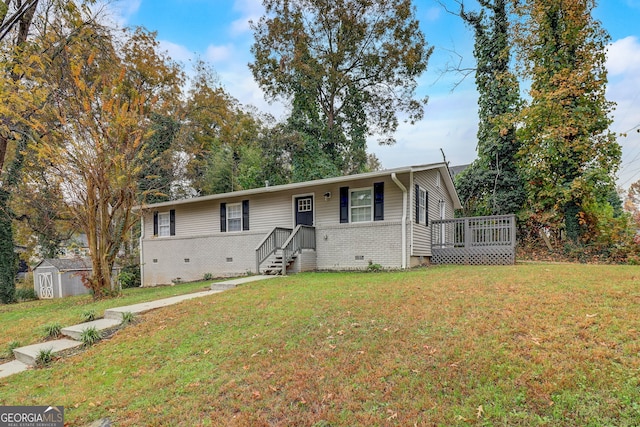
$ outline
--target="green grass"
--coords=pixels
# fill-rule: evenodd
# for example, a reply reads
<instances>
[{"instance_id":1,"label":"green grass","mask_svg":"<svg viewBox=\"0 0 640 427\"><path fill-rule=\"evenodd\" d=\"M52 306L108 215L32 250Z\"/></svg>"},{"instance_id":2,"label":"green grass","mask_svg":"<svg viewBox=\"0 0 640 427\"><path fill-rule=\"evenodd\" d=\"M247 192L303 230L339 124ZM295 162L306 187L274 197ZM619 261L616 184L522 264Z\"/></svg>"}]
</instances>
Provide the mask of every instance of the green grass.
<instances>
[{"instance_id":1,"label":"green grass","mask_svg":"<svg viewBox=\"0 0 640 427\"><path fill-rule=\"evenodd\" d=\"M0 380L0 405L42 405L53 400L65 407L66 421L75 426L108 416L118 426L158 425L319 426L385 425L396 426L469 426L565 426L638 425L640 414L640 269L628 266L559 265L521 265L510 267L440 267L407 272L302 274L244 285L229 291L147 313L139 321L77 355L53 362L49 369L28 371Z\"/></svg>"},{"instance_id":2,"label":"green grass","mask_svg":"<svg viewBox=\"0 0 640 427\"><path fill-rule=\"evenodd\" d=\"M64 327L80 323L85 320L85 313L93 312L96 318L103 316L105 309L133 304L204 290L210 282L185 283L177 286L167 286L152 288L136 288L124 289L121 297L98 301L94 301L90 295L48 300L39 300L7 305L0 304L0 324L2 328L0 335L0 348L5 348L13 341L18 341L23 345L33 344L41 341L44 327L52 323L57 323ZM4 355L0 354L0 363Z\"/></svg>"}]
</instances>

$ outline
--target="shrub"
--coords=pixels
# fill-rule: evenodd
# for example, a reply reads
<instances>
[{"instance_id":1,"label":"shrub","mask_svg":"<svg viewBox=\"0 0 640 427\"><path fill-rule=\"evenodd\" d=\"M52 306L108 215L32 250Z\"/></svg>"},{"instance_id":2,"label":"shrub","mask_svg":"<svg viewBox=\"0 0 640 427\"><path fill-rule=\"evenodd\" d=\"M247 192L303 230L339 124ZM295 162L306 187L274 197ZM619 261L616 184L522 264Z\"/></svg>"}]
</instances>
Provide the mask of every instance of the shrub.
<instances>
[{"instance_id":1,"label":"shrub","mask_svg":"<svg viewBox=\"0 0 640 427\"><path fill-rule=\"evenodd\" d=\"M372 272L379 272L383 270L383 267L379 264L375 263L375 265L370 259L367 269L367 271Z\"/></svg>"},{"instance_id":2,"label":"shrub","mask_svg":"<svg viewBox=\"0 0 640 427\"><path fill-rule=\"evenodd\" d=\"M37 300L38 296L33 288L16 288L15 296L17 301L24 301Z\"/></svg>"},{"instance_id":3,"label":"shrub","mask_svg":"<svg viewBox=\"0 0 640 427\"><path fill-rule=\"evenodd\" d=\"M213 278L213 274L211 273L205 273L203 277L203 280L208 281L208 280L212 280Z\"/></svg>"},{"instance_id":4,"label":"shrub","mask_svg":"<svg viewBox=\"0 0 640 427\"><path fill-rule=\"evenodd\" d=\"M123 326L133 322L133 321L135 317L134 313L130 312L124 312L120 315L122 316L121 325L123 325Z\"/></svg>"},{"instance_id":5,"label":"shrub","mask_svg":"<svg viewBox=\"0 0 640 427\"><path fill-rule=\"evenodd\" d=\"M123 288L141 287L141 277L140 268L139 264L126 265L128 266L123 267L118 277L118 278L122 287Z\"/></svg>"},{"instance_id":6,"label":"shrub","mask_svg":"<svg viewBox=\"0 0 640 427\"><path fill-rule=\"evenodd\" d=\"M82 341L85 346L90 346L101 340L103 337L101 332L94 327L91 327L83 330L80 336L80 341Z\"/></svg>"},{"instance_id":7,"label":"shrub","mask_svg":"<svg viewBox=\"0 0 640 427\"><path fill-rule=\"evenodd\" d=\"M59 323L55 322L57 323L51 323L44 326L45 338L56 338L60 336L62 327Z\"/></svg>"},{"instance_id":8,"label":"shrub","mask_svg":"<svg viewBox=\"0 0 640 427\"><path fill-rule=\"evenodd\" d=\"M47 349L41 349L36 357L35 362L37 367L43 367L47 366L52 362L53 358L53 350L54 349L51 348Z\"/></svg>"},{"instance_id":9,"label":"shrub","mask_svg":"<svg viewBox=\"0 0 640 427\"><path fill-rule=\"evenodd\" d=\"M91 309L90 310L86 310L82 312L82 317L84 322L88 322L92 321L96 319L96 314L95 310Z\"/></svg>"},{"instance_id":10,"label":"shrub","mask_svg":"<svg viewBox=\"0 0 640 427\"><path fill-rule=\"evenodd\" d=\"M10 342L9 341L7 348L7 357L12 358L14 355L13 350L19 347L20 347L20 345L19 341L14 340Z\"/></svg>"}]
</instances>

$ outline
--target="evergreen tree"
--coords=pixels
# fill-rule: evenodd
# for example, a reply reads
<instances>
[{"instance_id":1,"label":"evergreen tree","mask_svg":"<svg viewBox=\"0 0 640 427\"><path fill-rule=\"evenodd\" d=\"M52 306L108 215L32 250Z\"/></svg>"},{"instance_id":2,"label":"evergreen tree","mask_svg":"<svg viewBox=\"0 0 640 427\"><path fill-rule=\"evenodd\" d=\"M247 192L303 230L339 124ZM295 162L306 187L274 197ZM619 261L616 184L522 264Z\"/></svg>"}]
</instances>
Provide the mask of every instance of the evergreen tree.
<instances>
[{"instance_id":1,"label":"evergreen tree","mask_svg":"<svg viewBox=\"0 0 640 427\"><path fill-rule=\"evenodd\" d=\"M142 196L145 203L157 203L167 201L171 199L171 186L174 179L173 155L174 153L172 149L174 142L180 128L180 124L172 117L166 116L153 112L150 117L152 134L148 139L145 148L146 154L144 156L151 160L144 167L138 179L138 189Z\"/></svg>"},{"instance_id":2,"label":"evergreen tree","mask_svg":"<svg viewBox=\"0 0 640 427\"><path fill-rule=\"evenodd\" d=\"M520 103L518 82L510 69L511 55L511 41L509 31L508 0L478 0L482 10L478 12L469 12L461 5L460 16L474 31L474 55L477 64L475 79L479 96L478 103L479 109L478 150L478 159L466 170L457 177L456 182L466 215L488 215L518 213L524 201L524 185L517 166L516 158L520 148L513 121L513 117L517 111Z\"/></svg>"}]
</instances>

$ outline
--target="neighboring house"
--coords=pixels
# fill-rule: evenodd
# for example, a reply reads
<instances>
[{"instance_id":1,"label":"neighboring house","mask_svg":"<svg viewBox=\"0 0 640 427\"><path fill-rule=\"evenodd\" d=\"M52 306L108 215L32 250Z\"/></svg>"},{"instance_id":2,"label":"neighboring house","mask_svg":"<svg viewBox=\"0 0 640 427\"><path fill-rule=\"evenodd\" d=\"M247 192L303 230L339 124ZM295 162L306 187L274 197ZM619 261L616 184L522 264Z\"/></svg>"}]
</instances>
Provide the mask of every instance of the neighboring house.
<instances>
[{"instance_id":1,"label":"neighboring house","mask_svg":"<svg viewBox=\"0 0 640 427\"><path fill-rule=\"evenodd\" d=\"M34 290L40 299L45 299L58 298L77 295L87 294L91 291L84 285L82 277L92 275L92 263L90 258L75 258L73 259L45 259L38 264L33 268L34 286ZM115 280L119 272L118 267L114 267L112 274Z\"/></svg>"},{"instance_id":2,"label":"neighboring house","mask_svg":"<svg viewBox=\"0 0 640 427\"><path fill-rule=\"evenodd\" d=\"M77 233L70 239L65 243L61 250L60 258L66 258L68 259L82 257L89 257L90 254L87 235L84 233Z\"/></svg>"},{"instance_id":3,"label":"neighboring house","mask_svg":"<svg viewBox=\"0 0 640 427\"><path fill-rule=\"evenodd\" d=\"M384 268L405 268L426 262L431 255L431 237L430 224L432 220L453 218L455 209L461 208L447 165L443 162L319 180L253 189L142 206L142 231L140 247L143 286L202 279L205 274L216 277L268 272L281 272L283 263L286 271L366 269L369 264L377 264Z\"/></svg>"},{"instance_id":4,"label":"neighboring house","mask_svg":"<svg viewBox=\"0 0 640 427\"><path fill-rule=\"evenodd\" d=\"M34 290L40 299L48 299L85 294L89 293L89 289L84 286L82 279L83 275L90 275L92 271L91 260L86 258L78 258L74 259L45 259L38 264L33 270L34 282Z\"/></svg>"},{"instance_id":5,"label":"neighboring house","mask_svg":"<svg viewBox=\"0 0 640 427\"><path fill-rule=\"evenodd\" d=\"M456 176L458 175L472 165L470 164L466 164L464 165L451 166L450 168L450 172L453 179L455 180Z\"/></svg>"}]
</instances>

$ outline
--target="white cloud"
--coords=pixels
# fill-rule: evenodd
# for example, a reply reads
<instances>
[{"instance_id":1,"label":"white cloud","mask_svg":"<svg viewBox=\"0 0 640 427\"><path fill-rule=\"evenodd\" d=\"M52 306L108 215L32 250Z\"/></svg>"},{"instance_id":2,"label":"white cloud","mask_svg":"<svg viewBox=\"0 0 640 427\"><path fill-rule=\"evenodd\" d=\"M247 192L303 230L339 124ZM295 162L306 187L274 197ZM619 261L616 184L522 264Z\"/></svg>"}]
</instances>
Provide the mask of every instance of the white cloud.
<instances>
[{"instance_id":1,"label":"white cloud","mask_svg":"<svg viewBox=\"0 0 640 427\"><path fill-rule=\"evenodd\" d=\"M423 120L413 125L402 123L396 134L397 143L392 146L379 146L375 140L369 141L368 147L381 161L384 168L389 168L438 162L442 160L441 148L452 166L471 163L476 157L477 109L477 94L472 91L460 91L431 97L425 111L425 116Z\"/></svg>"},{"instance_id":2,"label":"white cloud","mask_svg":"<svg viewBox=\"0 0 640 427\"><path fill-rule=\"evenodd\" d=\"M128 0L118 1L102 0L93 5L90 6L92 10L102 12L108 24L114 24L120 27L126 26L130 17L138 11L142 0Z\"/></svg>"},{"instance_id":3,"label":"white cloud","mask_svg":"<svg viewBox=\"0 0 640 427\"><path fill-rule=\"evenodd\" d=\"M235 0L234 3L233 9L242 13L249 16L252 15L260 15L264 12L264 8L262 4L262 0Z\"/></svg>"},{"instance_id":4,"label":"white cloud","mask_svg":"<svg viewBox=\"0 0 640 427\"><path fill-rule=\"evenodd\" d=\"M243 15L238 19L232 22L230 28L230 34L235 37L251 33L249 21L257 22L264 12L264 8L261 0L235 0L233 9Z\"/></svg>"},{"instance_id":5,"label":"white cloud","mask_svg":"<svg viewBox=\"0 0 640 427\"><path fill-rule=\"evenodd\" d=\"M616 108L613 114L614 122L611 129L618 134L627 134L617 138L622 147L622 165L620 170L618 184L626 188L632 183L640 178L640 134L634 130L640 125L640 42L637 37L632 36L617 40L610 44L608 49L606 66L609 74L609 83L607 89L607 98L616 103Z\"/></svg>"},{"instance_id":6,"label":"white cloud","mask_svg":"<svg viewBox=\"0 0 640 427\"><path fill-rule=\"evenodd\" d=\"M257 21L258 17L243 17L243 18L233 21L230 27L230 35L235 37L243 35L251 31L250 21Z\"/></svg>"},{"instance_id":7,"label":"white cloud","mask_svg":"<svg viewBox=\"0 0 640 427\"><path fill-rule=\"evenodd\" d=\"M221 46L211 45L207 47L205 54L205 59L210 62L215 66L222 62L235 60L232 55L235 50L233 45L227 44L228 45Z\"/></svg>"},{"instance_id":8,"label":"white cloud","mask_svg":"<svg viewBox=\"0 0 640 427\"><path fill-rule=\"evenodd\" d=\"M606 66L610 76L614 76L640 72L640 43L637 37L633 36L630 36L616 41L609 45L608 49Z\"/></svg>"},{"instance_id":9,"label":"white cloud","mask_svg":"<svg viewBox=\"0 0 640 427\"><path fill-rule=\"evenodd\" d=\"M194 57L195 53L190 50L184 46L169 41L163 40L159 40L160 48L161 51L166 51L171 58L175 61L185 64L189 61Z\"/></svg>"}]
</instances>

